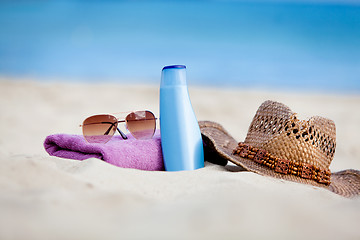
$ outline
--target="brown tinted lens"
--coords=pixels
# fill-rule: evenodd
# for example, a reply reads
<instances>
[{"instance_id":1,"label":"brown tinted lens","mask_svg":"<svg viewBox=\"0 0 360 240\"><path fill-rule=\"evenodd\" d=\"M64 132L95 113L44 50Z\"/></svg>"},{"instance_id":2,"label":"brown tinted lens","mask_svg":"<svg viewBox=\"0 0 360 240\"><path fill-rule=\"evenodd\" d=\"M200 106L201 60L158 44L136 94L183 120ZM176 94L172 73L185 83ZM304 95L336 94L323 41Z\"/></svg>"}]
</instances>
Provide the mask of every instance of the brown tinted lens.
<instances>
[{"instance_id":1,"label":"brown tinted lens","mask_svg":"<svg viewBox=\"0 0 360 240\"><path fill-rule=\"evenodd\" d=\"M131 113L127 116L125 120L126 120L127 127L131 134L137 139L147 139L151 138L154 134L156 126L156 122L155 117L153 113L149 111L137 111Z\"/></svg>"},{"instance_id":2,"label":"brown tinted lens","mask_svg":"<svg viewBox=\"0 0 360 240\"><path fill-rule=\"evenodd\" d=\"M90 143L105 143L109 141L114 134L117 128L118 121L117 120L114 116L108 115L97 115L89 117L83 121L83 134L86 140Z\"/></svg>"}]
</instances>

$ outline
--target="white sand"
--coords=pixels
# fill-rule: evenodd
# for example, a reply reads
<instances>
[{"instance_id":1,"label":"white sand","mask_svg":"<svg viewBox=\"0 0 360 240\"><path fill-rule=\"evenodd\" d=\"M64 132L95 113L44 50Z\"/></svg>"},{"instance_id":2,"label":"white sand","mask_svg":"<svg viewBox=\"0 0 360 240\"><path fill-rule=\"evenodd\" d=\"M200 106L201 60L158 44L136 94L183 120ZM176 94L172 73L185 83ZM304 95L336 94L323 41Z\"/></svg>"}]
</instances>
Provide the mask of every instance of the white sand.
<instances>
[{"instance_id":1,"label":"white sand","mask_svg":"<svg viewBox=\"0 0 360 240\"><path fill-rule=\"evenodd\" d=\"M204 169L188 172L149 172L115 167L97 159L89 159L81 162L48 156L42 145L46 136L55 133L82 133L78 126L86 116L99 113L146 109L152 110L158 117L158 86L126 86L111 84L38 83L31 81L0 79L0 239L220 239L360 239L360 198L346 199L323 189L261 176L248 172L237 172L235 167L225 168L208 163ZM348 168L360 169L360 112L360 96L245 90L206 89L193 87L189 89L193 106L199 120L212 120L220 123L240 141L244 139L251 120L260 104L267 99L277 100L286 104L302 117L320 115L333 119L337 127L337 150L330 170L337 171Z\"/></svg>"}]
</instances>

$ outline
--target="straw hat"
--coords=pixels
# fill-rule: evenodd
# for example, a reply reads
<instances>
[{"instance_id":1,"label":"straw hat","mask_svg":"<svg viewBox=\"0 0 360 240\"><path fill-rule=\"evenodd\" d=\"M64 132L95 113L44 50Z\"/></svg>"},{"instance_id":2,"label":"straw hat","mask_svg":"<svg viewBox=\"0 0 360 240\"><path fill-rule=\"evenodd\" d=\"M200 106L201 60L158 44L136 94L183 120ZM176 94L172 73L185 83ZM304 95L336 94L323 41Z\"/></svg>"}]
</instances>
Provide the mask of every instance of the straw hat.
<instances>
[{"instance_id":1,"label":"straw hat","mask_svg":"<svg viewBox=\"0 0 360 240\"><path fill-rule=\"evenodd\" d=\"M360 171L351 169L333 173L330 172L329 167L334 156L336 144L336 129L333 121L319 116L312 117L308 120L299 120L294 112L284 104L272 101L266 101L260 106L255 115L249 128L245 141L239 143L220 125L214 122L204 121L199 122L205 148L205 156L214 159L225 159L245 169L259 174L316 186L325 188L333 192L346 197L352 197L360 194Z\"/></svg>"}]
</instances>

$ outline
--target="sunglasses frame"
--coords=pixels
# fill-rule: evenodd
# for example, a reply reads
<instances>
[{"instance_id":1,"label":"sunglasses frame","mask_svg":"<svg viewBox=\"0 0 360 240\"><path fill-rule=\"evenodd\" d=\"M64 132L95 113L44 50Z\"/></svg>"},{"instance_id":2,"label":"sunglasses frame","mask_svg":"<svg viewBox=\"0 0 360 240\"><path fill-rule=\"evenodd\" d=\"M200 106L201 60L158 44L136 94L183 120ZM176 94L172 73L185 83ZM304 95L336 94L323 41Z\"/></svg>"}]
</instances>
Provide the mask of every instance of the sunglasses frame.
<instances>
[{"instance_id":1,"label":"sunglasses frame","mask_svg":"<svg viewBox=\"0 0 360 240\"><path fill-rule=\"evenodd\" d=\"M116 123L116 129L113 135L105 142L103 142L104 144L108 142L114 135L116 131L117 130L122 138L125 140L128 139L128 138L125 133L121 131L118 127L118 123L125 123L126 125L126 127L133 136L137 139L136 137L127 126L128 121L126 119L130 114L138 112L147 112L151 114L154 118L154 121L158 120L157 119L155 116L155 114L148 110L137 110L137 111L117 112L118 113L108 114L103 114L93 115L86 118L83 122L84 123L78 126L81 127L82 127L83 133L83 135L86 141L90 143L86 138L84 132L84 128L83 128L85 125L100 124L98 123L102 124L103 123L110 124L110 127L105 131L104 135L107 135L111 130L114 126ZM115 122L100 122L84 124L85 121L90 118L97 116L108 116L112 117L118 121ZM125 114L123 113L128 113L125 117L125 119L123 120L118 120L120 119L116 117L113 115ZM154 135L156 128L156 124L155 122L154 130L152 134L152 136Z\"/></svg>"}]
</instances>

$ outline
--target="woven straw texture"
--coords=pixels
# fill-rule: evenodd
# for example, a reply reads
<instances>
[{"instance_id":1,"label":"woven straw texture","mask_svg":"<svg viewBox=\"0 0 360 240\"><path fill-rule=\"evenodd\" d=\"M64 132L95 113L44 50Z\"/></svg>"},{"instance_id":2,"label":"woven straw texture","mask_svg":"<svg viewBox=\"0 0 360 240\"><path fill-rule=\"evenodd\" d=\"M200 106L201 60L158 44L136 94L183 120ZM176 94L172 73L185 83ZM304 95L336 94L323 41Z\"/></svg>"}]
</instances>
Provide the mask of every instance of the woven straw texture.
<instances>
[{"instance_id":1,"label":"woven straw texture","mask_svg":"<svg viewBox=\"0 0 360 240\"><path fill-rule=\"evenodd\" d=\"M336 143L336 129L333 121L319 116L312 117L308 120L299 120L296 115L286 105L272 101L266 101L260 106L255 115L249 128L247 136L244 142L254 147L262 149L279 158L301 163L311 164L313 166L328 170L335 153ZM331 184L327 186L310 179L305 179L294 175L277 173L272 169L257 163L252 160L233 155L233 150L237 147L237 143L223 127L216 123L208 121L198 122L203 136L205 151L217 154L218 156L228 160L247 170L255 172L259 174L316 186L326 188L336 193L346 197L351 197L360 194L360 172L356 170L347 170L331 174Z\"/></svg>"}]
</instances>

